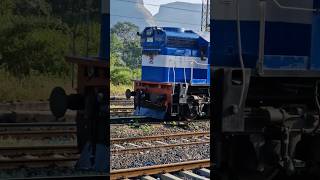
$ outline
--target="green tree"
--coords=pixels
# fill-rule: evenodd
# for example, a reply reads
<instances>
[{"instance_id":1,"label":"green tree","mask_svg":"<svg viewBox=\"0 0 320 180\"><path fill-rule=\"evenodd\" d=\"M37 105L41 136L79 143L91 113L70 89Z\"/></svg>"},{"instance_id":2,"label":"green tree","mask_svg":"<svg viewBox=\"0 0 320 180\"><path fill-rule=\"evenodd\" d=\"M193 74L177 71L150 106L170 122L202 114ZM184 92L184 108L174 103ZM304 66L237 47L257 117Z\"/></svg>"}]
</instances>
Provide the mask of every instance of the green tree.
<instances>
[{"instance_id":1,"label":"green tree","mask_svg":"<svg viewBox=\"0 0 320 180\"><path fill-rule=\"evenodd\" d=\"M98 41L100 33L100 16L99 1L95 0L48 0L48 1L52 8L53 15L57 17L62 19L62 21L68 24L71 43L70 44L70 49L72 54L77 55L96 55L98 52Z\"/></svg>"},{"instance_id":2,"label":"green tree","mask_svg":"<svg viewBox=\"0 0 320 180\"><path fill-rule=\"evenodd\" d=\"M99 47L100 32L99 11L99 2L94 0L0 0L0 66L9 71L16 76L22 77L30 74L33 70L42 73L46 73L61 74L68 73L69 69L69 64L65 63L64 56L67 54L90 55L97 55Z\"/></svg>"},{"instance_id":3,"label":"green tree","mask_svg":"<svg viewBox=\"0 0 320 180\"><path fill-rule=\"evenodd\" d=\"M12 14L14 7L14 2L13 4L12 0L1 0L0 3L0 16L2 17Z\"/></svg>"},{"instance_id":4,"label":"green tree","mask_svg":"<svg viewBox=\"0 0 320 180\"><path fill-rule=\"evenodd\" d=\"M68 42L66 42L66 28L63 23L54 19L47 19L32 17L12 16L9 21L2 20L3 28L0 29L0 51L1 57L0 64L6 68L9 72L18 77L28 76L33 71L37 71L41 73L65 73L68 69L66 64L64 61L64 56L66 52Z\"/></svg>"},{"instance_id":5,"label":"green tree","mask_svg":"<svg viewBox=\"0 0 320 180\"><path fill-rule=\"evenodd\" d=\"M121 56L123 49L123 45L119 38L114 34L111 34L110 51L110 64L111 68L115 67L116 66L125 66L125 62L122 61Z\"/></svg>"},{"instance_id":6,"label":"green tree","mask_svg":"<svg viewBox=\"0 0 320 180\"><path fill-rule=\"evenodd\" d=\"M121 58L126 64L126 65L132 69L139 68L139 64L141 64L141 56L140 39L138 35L137 37L137 33L139 30L138 26L135 25L129 22L118 22L118 23L114 25L111 29L111 36L116 36L122 44L120 51L121 51ZM113 46L112 44L111 47Z\"/></svg>"},{"instance_id":7,"label":"green tree","mask_svg":"<svg viewBox=\"0 0 320 180\"><path fill-rule=\"evenodd\" d=\"M41 16L46 17L50 15L51 13L51 7L46 0L11 0L14 1L14 10L13 10L15 15L28 16L35 16L39 17Z\"/></svg>"}]
</instances>

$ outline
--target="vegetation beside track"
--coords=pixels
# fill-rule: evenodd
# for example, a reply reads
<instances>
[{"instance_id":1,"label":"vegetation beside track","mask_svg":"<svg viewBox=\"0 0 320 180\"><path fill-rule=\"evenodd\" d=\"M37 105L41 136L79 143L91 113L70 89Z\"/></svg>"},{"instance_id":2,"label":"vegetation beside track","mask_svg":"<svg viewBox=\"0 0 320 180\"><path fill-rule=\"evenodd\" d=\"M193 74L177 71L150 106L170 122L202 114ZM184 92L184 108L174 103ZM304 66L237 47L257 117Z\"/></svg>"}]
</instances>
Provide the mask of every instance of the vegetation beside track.
<instances>
[{"instance_id":1,"label":"vegetation beside track","mask_svg":"<svg viewBox=\"0 0 320 180\"><path fill-rule=\"evenodd\" d=\"M19 101L47 100L53 87L58 86L62 86L69 93L73 92L72 87L72 82L70 77L61 77L49 75L32 73L31 75L23 78L18 78L11 75L3 70L0 70L0 102Z\"/></svg>"},{"instance_id":2,"label":"vegetation beside track","mask_svg":"<svg viewBox=\"0 0 320 180\"><path fill-rule=\"evenodd\" d=\"M21 101L47 100L49 96L52 89L57 86L61 86L69 93L75 92L72 87L72 82L71 77L67 76L68 77L61 77L52 75L38 74L34 73L27 77L20 79L11 75L3 70L0 70L0 102ZM121 85L123 84L118 85L110 84L110 96L124 96L126 89L132 89L132 85ZM77 82L74 82L75 87Z\"/></svg>"},{"instance_id":3,"label":"vegetation beside track","mask_svg":"<svg viewBox=\"0 0 320 180\"><path fill-rule=\"evenodd\" d=\"M99 1L80 0L76 1L70 0L59 1L55 0L48 0L44 1L34 0L0 0L0 7L0 83L0 101L17 101L47 99L53 86L62 86L66 90L71 89L72 79L71 81L72 72L76 72L76 66L73 70L72 64L66 62L64 57L68 55L81 56L85 57L90 56L96 57L99 51L100 33L100 16ZM139 30L137 25L127 22L122 22L114 25L111 29L110 73L111 95L123 95L126 89L130 88L133 79L139 79L141 72L141 56L140 39L136 34ZM76 79L76 73L73 78Z\"/></svg>"}]
</instances>

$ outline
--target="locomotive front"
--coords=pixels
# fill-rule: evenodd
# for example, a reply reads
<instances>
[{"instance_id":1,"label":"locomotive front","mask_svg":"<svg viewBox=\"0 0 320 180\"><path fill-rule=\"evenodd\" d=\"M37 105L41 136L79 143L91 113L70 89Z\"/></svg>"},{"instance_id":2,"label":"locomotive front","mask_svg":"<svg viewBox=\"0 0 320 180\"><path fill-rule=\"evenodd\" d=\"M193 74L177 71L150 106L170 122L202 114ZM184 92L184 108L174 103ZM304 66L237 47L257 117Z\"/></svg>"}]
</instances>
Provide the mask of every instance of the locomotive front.
<instances>
[{"instance_id":1,"label":"locomotive front","mask_svg":"<svg viewBox=\"0 0 320 180\"><path fill-rule=\"evenodd\" d=\"M209 113L209 83L210 85L209 76L210 74L208 62L209 46L209 34L205 34L201 35L189 30L184 30L179 28L165 27L160 28L156 27L148 27L141 33L142 59L142 75L141 80L134 81L134 91L127 90L126 95L129 98L134 95L135 115L151 117L157 119L165 119L171 117L177 117L190 120L200 117L206 117Z\"/></svg>"}]
</instances>

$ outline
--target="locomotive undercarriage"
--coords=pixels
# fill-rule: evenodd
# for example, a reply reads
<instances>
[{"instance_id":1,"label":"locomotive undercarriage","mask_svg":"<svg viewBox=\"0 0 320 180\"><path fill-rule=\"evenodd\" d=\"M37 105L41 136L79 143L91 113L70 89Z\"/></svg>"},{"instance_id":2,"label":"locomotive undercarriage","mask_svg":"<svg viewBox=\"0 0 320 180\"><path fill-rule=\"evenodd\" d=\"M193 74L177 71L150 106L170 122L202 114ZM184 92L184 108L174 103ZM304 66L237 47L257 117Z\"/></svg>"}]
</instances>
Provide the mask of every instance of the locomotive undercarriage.
<instances>
[{"instance_id":1,"label":"locomotive undercarriage","mask_svg":"<svg viewBox=\"0 0 320 180\"><path fill-rule=\"evenodd\" d=\"M176 85L175 88L174 92L171 98L172 98L171 112L170 111L171 116L177 116L183 119L188 120L193 120L197 118L201 118L208 117L210 113L209 110L211 109L209 108L210 102L210 96L209 87L207 86L192 86L189 84L182 83Z\"/></svg>"},{"instance_id":2,"label":"locomotive undercarriage","mask_svg":"<svg viewBox=\"0 0 320 180\"><path fill-rule=\"evenodd\" d=\"M166 84L166 88L158 88L158 84L156 87L157 91L153 91L151 87L144 84L143 88L139 88L139 86L136 86L135 91L126 93L128 98L134 95L134 107L137 113L141 108L147 108L153 111L163 112L163 116L156 116L151 115L151 117L159 119L164 119L171 118L175 117L181 120L193 120L197 118L201 118L208 117L210 109L209 107L210 101L209 86L194 86L187 83L177 83L175 84ZM146 115L141 113L140 115Z\"/></svg>"},{"instance_id":3,"label":"locomotive undercarriage","mask_svg":"<svg viewBox=\"0 0 320 180\"><path fill-rule=\"evenodd\" d=\"M212 164L220 173L216 175L218 179L236 180L245 179L278 179L290 177L290 179L300 179L302 173L304 178L315 179L320 179L319 167L320 163L320 133L319 129L320 123L319 119L318 80L317 76L309 75L280 77L278 73L277 77L267 76L259 76L247 69L245 71L245 82L241 78L242 70L229 68L224 69L214 70L213 80L213 97L214 101L213 114L215 126L211 126L214 138L211 142L214 148L213 160ZM242 104L238 104L241 96L245 99ZM243 82L245 87L243 95L242 93Z\"/></svg>"}]
</instances>

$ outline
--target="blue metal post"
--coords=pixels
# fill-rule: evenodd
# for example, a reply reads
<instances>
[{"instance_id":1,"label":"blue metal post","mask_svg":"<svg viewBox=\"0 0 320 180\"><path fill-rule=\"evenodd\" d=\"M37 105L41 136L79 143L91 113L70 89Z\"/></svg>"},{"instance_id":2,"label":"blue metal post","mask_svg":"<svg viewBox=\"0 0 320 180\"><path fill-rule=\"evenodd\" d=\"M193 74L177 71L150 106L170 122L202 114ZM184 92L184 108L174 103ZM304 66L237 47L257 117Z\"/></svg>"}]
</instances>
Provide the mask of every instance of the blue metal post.
<instances>
[{"instance_id":1,"label":"blue metal post","mask_svg":"<svg viewBox=\"0 0 320 180\"><path fill-rule=\"evenodd\" d=\"M109 11L110 5L110 1L108 0L101 0L101 27L100 44L99 57L104 60L109 60L110 46L110 9Z\"/></svg>"},{"instance_id":2,"label":"blue metal post","mask_svg":"<svg viewBox=\"0 0 320 180\"><path fill-rule=\"evenodd\" d=\"M312 37L311 46L311 65L311 69L316 70L320 70L320 12L318 11L319 12L315 12L313 16L312 27L312 34L311 39ZM320 4L319 0L315 0L314 3L314 8L318 9L320 8Z\"/></svg>"}]
</instances>

